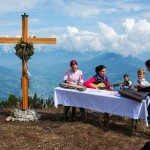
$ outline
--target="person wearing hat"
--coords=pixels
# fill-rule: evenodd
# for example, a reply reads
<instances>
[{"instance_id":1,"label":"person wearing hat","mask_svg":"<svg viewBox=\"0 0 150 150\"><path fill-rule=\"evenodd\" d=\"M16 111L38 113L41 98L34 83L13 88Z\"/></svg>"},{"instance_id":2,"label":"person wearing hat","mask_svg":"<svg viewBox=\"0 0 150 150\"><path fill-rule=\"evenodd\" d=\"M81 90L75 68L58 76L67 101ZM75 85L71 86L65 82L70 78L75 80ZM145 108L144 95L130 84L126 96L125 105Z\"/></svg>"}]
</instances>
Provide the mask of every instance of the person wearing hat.
<instances>
[{"instance_id":1,"label":"person wearing hat","mask_svg":"<svg viewBox=\"0 0 150 150\"><path fill-rule=\"evenodd\" d=\"M70 62L70 66L71 68L65 73L64 78L64 82L68 84L77 85L78 85L82 86L83 84L83 75L82 71L78 69L78 64L76 60L71 60ZM65 106L64 109L64 116L67 120L68 117L68 113L70 108L70 106ZM75 119L76 113L76 107L72 107L72 118ZM80 108L80 112L83 117L85 113L85 109L84 108Z\"/></svg>"}]
</instances>

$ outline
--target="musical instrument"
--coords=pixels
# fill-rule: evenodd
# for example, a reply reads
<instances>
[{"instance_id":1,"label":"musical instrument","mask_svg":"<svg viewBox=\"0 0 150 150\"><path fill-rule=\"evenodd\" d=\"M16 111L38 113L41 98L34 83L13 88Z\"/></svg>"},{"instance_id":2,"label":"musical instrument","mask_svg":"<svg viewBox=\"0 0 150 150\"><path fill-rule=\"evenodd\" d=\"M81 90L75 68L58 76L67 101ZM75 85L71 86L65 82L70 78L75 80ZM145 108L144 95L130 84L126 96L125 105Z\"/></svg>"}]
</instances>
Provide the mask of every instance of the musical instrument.
<instances>
[{"instance_id":1,"label":"musical instrument","mask_svg":"<svg viewBox=\"0 0 150 150\"><path fill-rule=\"evenodd\" d=\"M129 98L130 98L139 102L143 102L141 101L144 100L149 93L150 92L137 92L132 89L128 89L125 88L121 89L117 92L121 95Z\"/></svg>"},{"instance_id":2,"label":"musical instrument","mask_svg":"<svg viewBox=\"0 0 150 150\"><path fill-rule=\"evenodd\" d=\"M123 83L122 82L120 83L114 84L107 86L103 83L96 84L92 83L89 84L97 89L106 89L112 86L113 87L118 86L122 86Z\"/></svg>"},{"instance_id":3,"label":"musical instrument","mask_svg":"<svg viewBox=\"0 0 150 150\"><path fill-rule=\"evenodd\" d=\"M80 91L85 91L87 88L84 86L74 85L65 83L62 83L58 85L63 88L74 89Z\"/></svg>"}]
</instances>

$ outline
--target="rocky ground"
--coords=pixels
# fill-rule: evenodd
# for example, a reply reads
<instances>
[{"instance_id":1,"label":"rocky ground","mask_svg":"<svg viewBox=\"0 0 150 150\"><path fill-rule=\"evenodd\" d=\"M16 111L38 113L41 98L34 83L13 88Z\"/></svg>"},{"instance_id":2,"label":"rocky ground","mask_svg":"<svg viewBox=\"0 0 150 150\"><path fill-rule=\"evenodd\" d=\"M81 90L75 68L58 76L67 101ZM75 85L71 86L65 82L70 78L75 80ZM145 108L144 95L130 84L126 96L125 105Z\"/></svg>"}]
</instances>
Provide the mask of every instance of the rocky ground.
<instances>
[{"instance_id":1,"label":"rocky ground","mask_svg":"<svg viewBox=\"0 0 150 150\"><path fill-rule=\"evenodd\" d=\"M150 141L150 126L147 128L142 120L138 121L138 126L137 130L135 134L131 136L131 119L123 117L116 116L112 116L112 118L107 128L103 123L102 113L98 113L93 111L87 110L87 114L85 118L79 118L77 115L76 121L72 120L64 121L62 118L63 107L55 108L53 107L48 109L40 109L34 110L41 114L41 118L36 121L23 122L19 121L10 121L8 122L4 120L10 115L10 112L13 112L13 109L0 109L0 150L140 150L146 142Z\"/></svg>"}]
</instances>

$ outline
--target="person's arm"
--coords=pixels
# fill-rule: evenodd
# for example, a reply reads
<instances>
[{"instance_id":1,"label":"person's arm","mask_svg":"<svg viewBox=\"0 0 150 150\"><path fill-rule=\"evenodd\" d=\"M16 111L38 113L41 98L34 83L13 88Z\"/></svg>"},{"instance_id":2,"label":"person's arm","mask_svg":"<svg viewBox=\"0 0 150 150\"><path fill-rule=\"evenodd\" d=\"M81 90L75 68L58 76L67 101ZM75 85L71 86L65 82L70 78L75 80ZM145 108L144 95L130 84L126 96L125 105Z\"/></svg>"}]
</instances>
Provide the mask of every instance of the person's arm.
<instances>
[{"instance_id":1,"label":"person's arm","mask_svg":"<svg viewBox=\"0 0 150 150\"><path fill-rule=\"evenodd\" d=\"M106 86L110 86L110 83L108 78L106 78ZM109 91L113 89L109 88L111 87L105 89L108 90L109 90Z\"/></svg>"},{"instance_id":2,"label":"person's arm","mask_svg":"<svg viewBox=\"0 0 150 150\"><path fill-rule=\"evenodd\" d=\"M69 85L68 77L69 79L69 71L67 71L64 76L63 81L64 79L64 83L68 83Z\"/></svg>"},{"instance_id":3,"label":"person's arm","mask_svg":"<svg viewBox=\"0 0 150 150\"><path fill-rule=\"evenodd\" d=\"M84 79L82 71L80 71L79 82L78 80L78 85L83 85L83 83Z\"/></svg>"},{"instance_id":4,"label":"person's arm","mask_svg":"<svg viewBox=\"0 0 150 150\"><path fill-rule=\"evenodd\" d=\"M95 87L91 86L90 83L95 83L95 81L96 81L94 77L91 78L84 82L84 86L88 87L86 88L91 88L95 89Z\"/></svg>"},{"instance_id":5,"label":"person's arm","mask_svg":"<svg viewBox=\"0 0 150 150\"><path fill-rule=\"evenodd\" d=\"M132 86L132 81L128 81L129 83L129 88L133 87Z\"/></svg>"}]
</instances>

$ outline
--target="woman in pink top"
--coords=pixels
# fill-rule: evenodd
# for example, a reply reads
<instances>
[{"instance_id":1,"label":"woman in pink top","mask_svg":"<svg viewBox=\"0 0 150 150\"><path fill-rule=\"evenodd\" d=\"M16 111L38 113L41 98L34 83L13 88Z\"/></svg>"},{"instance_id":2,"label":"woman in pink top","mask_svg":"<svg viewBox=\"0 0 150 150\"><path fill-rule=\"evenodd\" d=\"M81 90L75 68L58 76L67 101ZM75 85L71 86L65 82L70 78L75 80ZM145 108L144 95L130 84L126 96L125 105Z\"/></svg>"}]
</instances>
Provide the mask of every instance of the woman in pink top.
<instances>
[{"instance_id":1,"label":"woman in pink top","mask_svg":"<svg viewBox=\"0 0 150 150\"><path fill-rule=\"evenodd\" d=\"M74 60L73 59L70 63L70 65L71 69L66 72L64 78L64 82L70 84L79 85L83 85L83 74L81 70L78 70L78 65L76 61Z\"/></svg>"},{"instance_id":2,"label":"woman in pink top","mask_svg":"<svg viewBox=\"0 0 150 150\"><path fill-rule=\"evenodd\" d=\"M64 82L68 84L79 85L83 85L83 75L82 71L78 69L78 65L76 60L72 60L70 63L70 65L71 69L70 69L65 73L64 78ZM65 106L64 109L64 117L67 118L68 118L68 114L70 107L71 106ZM75 118L76 107L72 107L72 118ZM84 108L80 108L80 112L83 117L85 113L85 109Z\"/></svg>"}]
</instances>

